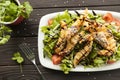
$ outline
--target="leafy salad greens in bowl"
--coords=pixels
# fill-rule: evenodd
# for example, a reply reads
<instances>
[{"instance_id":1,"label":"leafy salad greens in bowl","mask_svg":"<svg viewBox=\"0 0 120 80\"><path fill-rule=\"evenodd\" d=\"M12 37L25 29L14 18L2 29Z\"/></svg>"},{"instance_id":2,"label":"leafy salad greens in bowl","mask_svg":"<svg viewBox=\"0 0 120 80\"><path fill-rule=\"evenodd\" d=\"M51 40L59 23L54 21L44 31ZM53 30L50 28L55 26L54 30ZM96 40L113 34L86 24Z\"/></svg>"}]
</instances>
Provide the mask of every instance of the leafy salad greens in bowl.
<instances>
[{"instance_id":1,"label":"leafy salad greens in bowl","mask_svg":"<svg viewBox=\"0 0 120 80\"><path fill-rule=\"evenodd\" d=\"M87 10L72 11L70 12L67 10L62 13L59 14L59 13L55 16L51 18L49 18L48 17L55 15L54 13L46 16L42 18L40 24L41 32L44 33L44 38L42 39L41 40L42 36L39 36L39 43L42 43L43 41L43 45L42 49L38 46L40 50L44 49L43 50L43 56L42 56L40 51L40 60L44 66L50 68L60 70L58 67L59 66L64 73L70 73L68 72L72 70L75 71L84 71L83 67L81 67L79 66L83 66L88 70L85 71L98 71L114 69L119 68L113 63L120 65L119 61L117 64L117 62L120 58L120 17L118 17L119 13L110 11L88 10L86 9ZM47 21L45 24L42 22ZM46 20L44 19L47 18L49 19ZM49 60L47 59L44 58L49 58ZM92 69L88 69L86 68L91 68ZM45 64L45 60L47 64ZM58 66L54 66L54 65L58 65ZM74 14L71 13L75 12L74 13ZM48 60L49 63L47 63ZM97 68L100 67L102 68ZM52 61L52 65L51 63Z\"/></svg>"},{"instance_id":2,"label":"leafy salad greens in bowl","mask_svg":"<svg viewBox=\"0 0 120 80\"><path fill-rule=\"evenodd\" d=\"M20 4L19 0L0 0L0 23L3 24L14 24L12 23L16 24L20 23L24 18L28 18L33 9L32 8L32 7L28 1L27 1L22 4Z\"/></svg>"}]
</instances>

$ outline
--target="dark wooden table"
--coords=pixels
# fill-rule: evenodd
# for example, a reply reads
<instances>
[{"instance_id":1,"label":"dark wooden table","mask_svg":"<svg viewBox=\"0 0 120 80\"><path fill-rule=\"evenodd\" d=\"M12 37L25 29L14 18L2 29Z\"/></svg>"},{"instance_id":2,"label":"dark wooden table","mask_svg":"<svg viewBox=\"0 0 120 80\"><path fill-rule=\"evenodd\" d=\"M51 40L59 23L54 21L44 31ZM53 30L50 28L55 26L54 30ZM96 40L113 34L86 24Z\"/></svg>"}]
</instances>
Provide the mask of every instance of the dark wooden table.
<instances>
[{"instance_id":1,"label":"dark wooden table","mask_svg":"<svg viewBox=\"0 0 120 80\"><path fill-rule=\"evenodd\" d=\"M23 64L23 73L20 72L20 70L19 66L16 62L11 60L12 57L14 52L20 51L19 47L18 49L18 44L25 42L31 45L31 47L34 51L36 54L36 60L39 67L46 78L46 80L120 80L120 69L108 71L98 72L84 72L75 73L71 72L70 74L66 75L62 72L44 68L39 62L38 55L38 46L37 48L38 42L37 43L38 35L38 27L40 18L44 15L52 12L63 11L67 9L69 10L84 9L87 7L88 8L94 10L94 9L99 10L108 10L120 12L120 0L27 0L30 2L34 9L29 19L24 20L22 23L16 26L11 26L12 30L13 30L12 37L6 45L0 46L0 80L40 80L40 77L36 69L32 64L31 62L26 59L23 53L22 54L25 60ZM23 2L26 0L21 0L19 1Z\"/></svg>"}]
</instances>

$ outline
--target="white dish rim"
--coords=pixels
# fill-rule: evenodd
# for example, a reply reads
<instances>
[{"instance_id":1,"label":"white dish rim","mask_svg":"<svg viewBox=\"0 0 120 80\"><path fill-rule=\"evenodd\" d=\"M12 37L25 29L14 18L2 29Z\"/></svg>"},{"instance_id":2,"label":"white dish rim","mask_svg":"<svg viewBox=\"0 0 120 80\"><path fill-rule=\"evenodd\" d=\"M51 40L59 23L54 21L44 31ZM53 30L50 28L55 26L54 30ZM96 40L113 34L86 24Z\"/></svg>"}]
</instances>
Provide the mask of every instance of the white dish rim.
<instances>
[{"instance_id":1,"label":"white dish rim","mask_svg":"<svg viewBox=\"0 0 120 80\"><path fill-rule=\"evenodd\" d=\"M60 11L62 12L56 12L44 15L40 20L38 32L38 54L39 60L42 66L43 66L50 69L57 70L61 70L59 66L60 65L54 65L50 59L46 57L45 59L43 56L43 49L42 49L44 45L43 44L42 40L44 39L43 36L44 38L44 34L42 33L40 28L42 27L40 26L44 26L47 25L47 21L52 18L56 16L57 14L61 14L65 11ZM91 72L102 71L106 71L110 70L119 69L120 67L119 68L120 64L120 61L118 61L112 64L107 64L100 67L90 68L84 68L84 66L79 65L75 68L74 68L69 72ZM104 14L108 12L112 13L113 16L119 19L120 19L120 17L117 15L120 15L120 13L118 12L113 11L99 10L93 10L98 14ZM80 13L84 11L85 10L76 10ZM74 13L74 10L71 10L68 12L73 13ZM89 10L87 11L92 13L92 10Z\"/></svg>"}]
</instances>

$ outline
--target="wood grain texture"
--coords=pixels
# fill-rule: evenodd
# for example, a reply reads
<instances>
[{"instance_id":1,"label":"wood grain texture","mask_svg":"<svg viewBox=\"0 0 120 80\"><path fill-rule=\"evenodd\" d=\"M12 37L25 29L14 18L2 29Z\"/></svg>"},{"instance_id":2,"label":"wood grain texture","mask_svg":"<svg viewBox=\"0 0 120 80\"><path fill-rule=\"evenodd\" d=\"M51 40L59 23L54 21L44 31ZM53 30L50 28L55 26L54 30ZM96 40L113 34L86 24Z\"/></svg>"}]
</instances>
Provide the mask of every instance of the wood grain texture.
<instances>
[{"instance_id":1,"label":"wood grain texture","mask_svg":"<svg viewBox=\"0 0 120 80\"><path fill-rule=\"evenodd\" d=\"M0 80L41 80L39 75L36 69L29 60L27 60L23 53L20 50L18 46L20 44L24 42L29 44L31 49L33 49L33 50L36 55L36 61L40 69L45 76L46 78L46 80L120 80L120 69L108 71L98 72L87 73L89 72L81 73L77 73L71 72L70 74L66 75L61 71L58 71L45 68L39 63L38 52L38 41L37 43L38 36L39 22L41 17L47 14L55 12L63 11L67 9L68 10L75 10L84 9L87 7L88 9L97 10L107 10L120 12L120 0L27 0L28 1L30 2L34 9L29 19L25 19L22 23L16 26L10 26L13 31L12 36L12 37L7 44L0 46ZM20 72L20 68L18 64L14 61L11 60L13 53L17 52L17 51L21 52L22 56L24 57L25 61L23 64L23 73ZM21 4L22 3L26 0L20 0Z\"/></svg>"},{"instance_id":2,"label":"wood grain texture","mask_svg":"<svg viewBox=\"0 0 120 80\"><path fill-rule=\"evenodd\" d=\"M16 52L20 52L22 55L24 59L25 59L23 64L25 65L28 64L33 64L31 62L27 60L23 53L19 48L18 45L24 42L24 43L28 43L30 47L34 52L36 54L36 58L37 64L41 64L39 63L38 54L37 41L37 37L23 37L21 38L11 38L8 43L2 46L0 46L0 50L1 48L0 53L0 66L5 65L9 66L10 65L16 65L17 64L16 61L12 61L12 59L10 58L12 58L14 53Z\"/></svg>"},{"instance_id":3,"label":"wood grain texture","mask_svg":"<svg viewBox=\"0 0 120 80\"><path fill-rule=\"evenodd\" d=\"M34 8L42 8L40 9L45 8L53 8L60 7L58 8L62 7L60 8L67 7L81 7L96 6L104 6L115 5L119 5L119 3L120 5L119 0L26 0L29 1ZM25 0L20 0L22 4L22 2Z\"/></svg>"},{"instance_id":4,"label":"wood grain texture","mask_svg":"<svg viewBox=\"0 0 120 80\"><path fill-rule=\"evenodd\" d=\"M63 72L54 70L47 69L39 65L38 65L40 69L44 76L45 76L46 80L119 80L120 73L119 75L120 69L115 70L111 71L95 72L91 73L87 72L83 73L71 73L67 75L63 74ZM20 69L18 65L16 66L4 66L0 67L0 72L1 70L0 76L1 74L0 79L3 80L41 80L40 77L40 76L37 71L35 67L32 65L23 65L23 71L21 74Z\"/></svg>"}]
</instances>

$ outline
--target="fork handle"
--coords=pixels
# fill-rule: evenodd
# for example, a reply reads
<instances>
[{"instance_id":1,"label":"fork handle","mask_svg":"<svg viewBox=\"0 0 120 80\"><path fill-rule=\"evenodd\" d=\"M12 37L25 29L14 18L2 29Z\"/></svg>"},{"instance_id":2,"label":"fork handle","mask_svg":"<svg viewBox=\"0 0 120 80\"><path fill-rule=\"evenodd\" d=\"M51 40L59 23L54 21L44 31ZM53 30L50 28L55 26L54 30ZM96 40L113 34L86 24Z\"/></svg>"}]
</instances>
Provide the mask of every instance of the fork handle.
<instances>
[{"instance_id":1,"label":"fork handle","mask_svg":"<svg viewBox=\"0 0 120 80\"><path fill-rule=\"evenodd\" d=\"M35 62L35 60L32 61L34 65L38 71L41 76L42 79L45 80L47 80L45 78L38 67Z\"/></svg>"}]
</instances>

